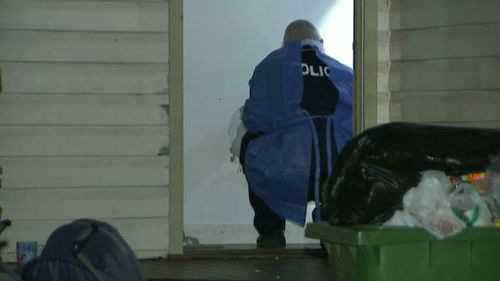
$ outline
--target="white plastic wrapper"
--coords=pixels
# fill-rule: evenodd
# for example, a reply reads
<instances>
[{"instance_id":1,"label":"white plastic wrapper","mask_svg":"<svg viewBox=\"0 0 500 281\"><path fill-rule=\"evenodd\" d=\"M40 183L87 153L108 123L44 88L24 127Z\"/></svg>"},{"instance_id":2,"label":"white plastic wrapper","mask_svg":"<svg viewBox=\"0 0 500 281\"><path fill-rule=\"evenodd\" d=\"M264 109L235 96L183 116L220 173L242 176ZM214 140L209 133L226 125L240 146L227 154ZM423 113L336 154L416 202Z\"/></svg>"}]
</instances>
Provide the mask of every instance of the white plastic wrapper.
<instances>
[{"instance_id":1,"label":"white plastic wrapper","mask_svg":"<svg viewBox=\"0 0 500 281\"><path fill-rule=\"evenodd\" d=\"M466 224L454 214L450 204L449 195L452 188L451 184L447 176L442 171L426 171L422 173L422 178L418 186L411 189L403 196L403 204L404 210L398 212L384 225L403 225L413 227L423 227L439 239L441 239L456 234L466 227Z\"/></svg>"},{"instance_id":2,"label":"white plastic wrapper","mask_svg":"<svg viewBox=\"0 0 500 281\"><path fill-rule=\"evenodd\" d=\"M399 211L396 211L392 218L385 222L384 225L389 226L398 226L417 227L421 227L421 225L417 218L409 213L405 211L397 210Z\"/></svg>"},{"instance_id":3,"label":"white plastic wrapper","mask_svg":"<svg viewBox=\"0 0 500 281\"><path fill-rule=\"evenodd\" d=\"M466 183L460 183L456 188L449 196L450 203L452 208L457 216L469 226L486 226L491 225L492 219L489 209L486 202L481 198L476 188L470 184Z\"/></svg>"},{"instance_id":4,"label":"white plastic wrapper","mask_svg":"<svg viewBox=\"0 0 500 281\"><path fill-rule=\"evenodd\" d=\"M228 130L229 143L230 145L229 151L231 154L231 161L234 162L238 158L239 158L241 142L243 137L247 131L242 121L243 107L239 107L236 111L231 118Z\"/></svg>"}]
</instances>

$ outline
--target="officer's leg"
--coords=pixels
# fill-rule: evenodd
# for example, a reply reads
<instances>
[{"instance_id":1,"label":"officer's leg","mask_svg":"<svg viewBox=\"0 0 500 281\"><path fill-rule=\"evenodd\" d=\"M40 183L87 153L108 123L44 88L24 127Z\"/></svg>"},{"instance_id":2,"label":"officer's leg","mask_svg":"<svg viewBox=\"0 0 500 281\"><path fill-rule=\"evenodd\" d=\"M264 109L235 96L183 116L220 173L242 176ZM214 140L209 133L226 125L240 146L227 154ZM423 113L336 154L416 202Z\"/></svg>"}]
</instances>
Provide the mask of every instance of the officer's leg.
<instances>
[{"instance_id":1,"label":"officer's leg","mask_svg":"<svg viewBox=\"0 0 500 281\"><path fill-rule=\"evenodd\" d=\"M249 200L254 212L254 226L259 234L257 241L257 246L265 248L276 247L283 247L287 244L284 236L285 224L285 220L279 216L259 197L253 192L251 187L248 185L249 193ZM258 136L247 132L242 140L240 152L240 159L243 170L245 173L245 157L247 146L251 140Z\"/></svg>"},{"instance_id":2,"label":"officer's leg","mask_svg":"<svg viewBox=\"0 0 500 281\"><path fill-rule=\"evenodd\" d=\"M259 197L255 194L249 185L249 200L252 207L254 211L254 221L253 219L254 226L260 235L267 236L278 233L282 233L285 229L285 220L278 215Z\"/></svg>"}]
</instances>

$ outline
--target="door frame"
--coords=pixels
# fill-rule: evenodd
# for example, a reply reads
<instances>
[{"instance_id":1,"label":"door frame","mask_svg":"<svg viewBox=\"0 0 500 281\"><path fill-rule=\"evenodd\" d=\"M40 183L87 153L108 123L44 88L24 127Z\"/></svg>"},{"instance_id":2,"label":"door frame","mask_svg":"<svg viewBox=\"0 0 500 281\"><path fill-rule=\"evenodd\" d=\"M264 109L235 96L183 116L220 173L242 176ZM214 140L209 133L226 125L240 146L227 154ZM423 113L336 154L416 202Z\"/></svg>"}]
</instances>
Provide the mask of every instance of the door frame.
<instances>
[{"instance_id":1,"label":"door frame","mask_svg":"<svg viewBox=\"0 0 500 281\"><path fill-rule=\"evenodd\" d=\"M183 254L183 244L184 212L183 208L184 196L183 192L184 188L184 173L183 134L184 130L183 125L183 24L183 0L169 0L169 79L168 77L169 85L169 145L169 206L169 217L168 225L169 233L168 242L169 255L176 255Z\"/></svg>"},{"instance_id":2,"label":"door frame","mask_svg":"<svg viewBox=\"0 0 500 281\"><path fill-rule=\"evenodd\" d=\"M357 134L377 124L378 91L377 93L378 67L378 0L355 0L354 3L354 101L354 132Z\"/></svg>"},{"instance_id":3,"label":"door frame","mask_svg":"<svg viewBox=\"0 0 500 281\"><path fill-rule=\"evenodd\" d=\"M184 212L183 208L184 198L184 183L183 126L183 0L169 0L169 95L170 99L169 124L169 141L170 145L169 168L169 236L169 255L182 255L184 238ZM354 133L358 134L368 128L377 125L377 110L378 102L377 95L378 59L378 0L354 0L354 96Z\"/></svg>"}]
</instances>

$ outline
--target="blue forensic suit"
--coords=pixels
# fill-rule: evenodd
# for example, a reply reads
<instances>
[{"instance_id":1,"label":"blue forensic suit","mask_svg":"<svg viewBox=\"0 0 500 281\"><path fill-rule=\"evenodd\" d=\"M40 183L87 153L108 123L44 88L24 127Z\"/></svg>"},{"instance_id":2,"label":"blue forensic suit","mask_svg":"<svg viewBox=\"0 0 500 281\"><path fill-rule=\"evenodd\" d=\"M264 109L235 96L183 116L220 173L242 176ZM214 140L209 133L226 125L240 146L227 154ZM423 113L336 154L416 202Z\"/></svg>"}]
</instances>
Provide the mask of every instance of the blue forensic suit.
<instances>
[{"instance_id":1,"label":"blue forensic suit","mask_svg":"<svg viewBox=\"0 0 500 281\"><path fill-rule=\"evenodd\" d=\"M320 61L321 65L311 66L304 62L304 49L300 41L290 41L283 47L271 53L256 67L250 82L250 96L245 103L242 119L245 126L249 131L260 136L251 140L247 145L244 158L245 174L252 192L264 201L280 217L304 225L309 190L313 187L316 204L320 202L320 178L327 178L332 171L334 158L352 136L352 70L321 52L317 46L310 46L315 58ZM328 77L334 91L328 100L315 100L314 87L304 87L305 83L316 77ZM321 108L324 103L335 108L324 110L314 108Z\"/></svg>"}]
</instances>

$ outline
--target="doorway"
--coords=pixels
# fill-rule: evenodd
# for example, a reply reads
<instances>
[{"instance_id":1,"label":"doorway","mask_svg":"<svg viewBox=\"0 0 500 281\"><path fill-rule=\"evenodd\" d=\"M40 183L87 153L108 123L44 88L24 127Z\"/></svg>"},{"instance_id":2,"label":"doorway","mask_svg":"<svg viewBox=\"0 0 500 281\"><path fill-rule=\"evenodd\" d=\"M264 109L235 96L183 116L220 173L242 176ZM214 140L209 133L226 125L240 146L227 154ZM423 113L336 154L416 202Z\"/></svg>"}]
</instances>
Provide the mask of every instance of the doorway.
<instances>
[{"instance_id":1,"label":"doorway","mask_svg":"<svg viewBox=\"0 0 500 281\"><path fill-rule=\"evenodd\" d=\"M280 47L284 30L287 24L293 20L301 18L308 20L317 26L324 40L327 53L343 63L352 67L353 63L353 2L346 0L323 0L319 1L285 0L268 1L264 0L248 1L218 0L208 1L184 0L183 6L184 49L184 232L190 239L203 245L218 244L254 244L257 236L252 224L253 213L248 201L247 186L244 176L236 163L230 161L228 129L232 115L244 102L248 95L248 82L254 68L269 52ZM285 233L289 244L317 242L305 238L301 227L289 223Z\"/></svg>"}]
</instances>

